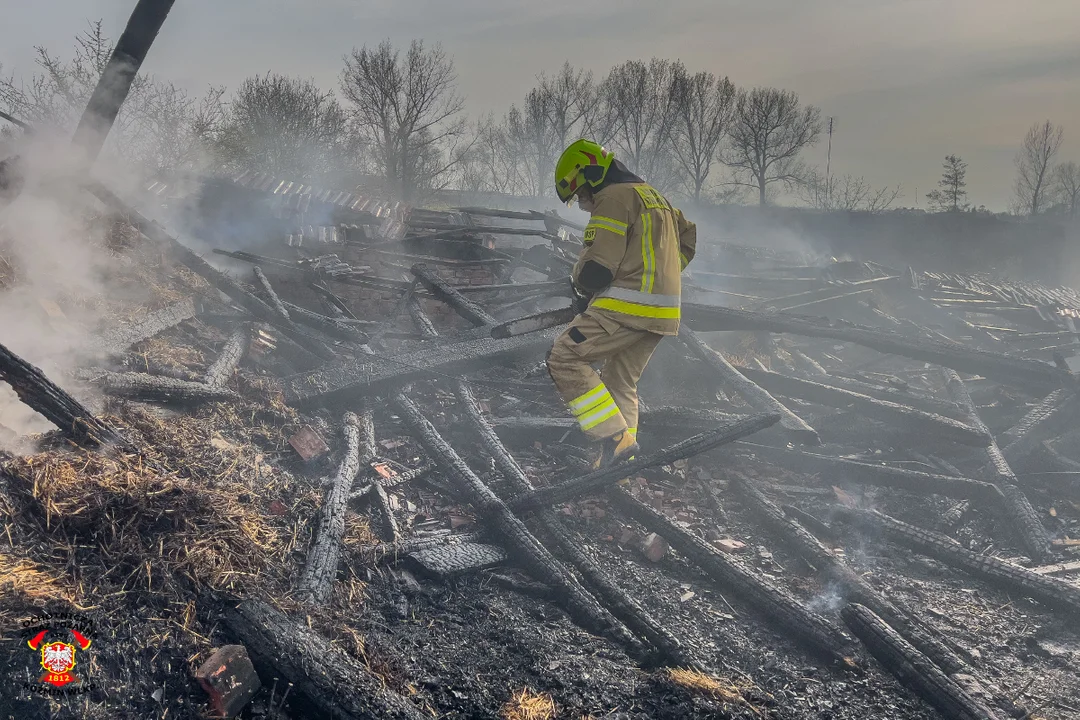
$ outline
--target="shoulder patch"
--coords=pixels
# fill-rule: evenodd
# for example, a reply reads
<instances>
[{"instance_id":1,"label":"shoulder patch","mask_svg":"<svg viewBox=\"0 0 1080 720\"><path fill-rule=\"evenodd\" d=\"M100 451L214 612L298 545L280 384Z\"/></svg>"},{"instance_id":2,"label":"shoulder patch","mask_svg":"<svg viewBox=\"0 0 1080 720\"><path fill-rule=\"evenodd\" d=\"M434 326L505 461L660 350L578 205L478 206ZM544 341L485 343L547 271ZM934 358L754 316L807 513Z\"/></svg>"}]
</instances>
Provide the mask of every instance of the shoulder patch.
<instances>
[{"instance_id":1,"label":"shoulder patch","mask_svg":"<svg viewBox=\"0 0 1080 720\"><path fill-rule=\"evenodd\" d=\"M594 241L596 233L596 228L587 227L584 232L583 241L584 244L589 245Z\"/></svg>"},{"instance_id":2,"label":"shoulder patch","mask_svg":"<svg viewBox=\"0 0 1080 720\"><path fill-rule=\"evenodd\" d=\"M648 185L640 185L635 187L635 189L641 199L643 204L646 209L671 209L671 205L662 194L661 194L654 188Z\"/></svg>"}]
</instances>

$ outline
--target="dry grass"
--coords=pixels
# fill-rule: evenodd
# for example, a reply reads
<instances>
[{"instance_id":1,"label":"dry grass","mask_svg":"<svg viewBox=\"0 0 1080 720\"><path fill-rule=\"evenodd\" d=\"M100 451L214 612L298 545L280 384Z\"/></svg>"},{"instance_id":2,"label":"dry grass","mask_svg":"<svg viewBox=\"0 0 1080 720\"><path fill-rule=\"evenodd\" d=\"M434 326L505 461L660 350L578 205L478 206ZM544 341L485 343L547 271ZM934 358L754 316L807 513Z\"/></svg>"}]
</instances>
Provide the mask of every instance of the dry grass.
<instances>
[{"instance_id":1,"label":"dry grass","mask_svg":"<svg viewBox=\"0 0 1080 720\"><path fill-rule=\"evenodd\" d=\"M27 599L38 603L53 600L63 600L73 604L74 596L69 587L59 578L43 570L36 564L30 560L0 553L0 595L21 594Z\"/></svg>"},{"instance_id":2,"label":"dry grass","mask_svg":"<svg viewBox=\"0 0 1080 720\"><path fill-rule=\"evenodd\" d=\"M500 717L504 720L550 720L555 717L557 711L554 701L550 695L541 693L535 693L527 688L523 688L508 701L500 710Z\"/></svg>"},{"instance_id":3,"label":"dry grass","mask_svg":"<svg viewBox=\"0 0 1080 720\"><path fill-rule=\"evenodd\" d=\"M718 679L696 670L676 668L672 668L663 671L668 680L678 686L702 694L726 704L738 705L750 710L759 717L765 716L763 711L746 700L743 694L745 689L735 684L729 679Z\"/></svg>"}]
</instances>

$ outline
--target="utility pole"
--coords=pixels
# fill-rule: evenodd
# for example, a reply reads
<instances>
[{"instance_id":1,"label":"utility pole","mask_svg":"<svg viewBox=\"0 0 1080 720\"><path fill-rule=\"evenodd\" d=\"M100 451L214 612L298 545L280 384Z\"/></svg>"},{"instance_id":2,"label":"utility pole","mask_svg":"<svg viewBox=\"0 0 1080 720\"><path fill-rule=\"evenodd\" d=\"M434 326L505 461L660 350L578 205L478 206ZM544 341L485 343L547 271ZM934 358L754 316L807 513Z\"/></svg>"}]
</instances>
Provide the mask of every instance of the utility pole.
<instances>
[{"instance_id":1,"label":"utility pole","mask_svg":"<svg viewBox=\"0 0 1080 720\"><path fill-rule=\"evenodd\" d=\"M831 184L830 180L831 174L831 150L834 125L834 117L828 117L828 144L827 159L826 182L826 205L829 205L831 190Z\"/></svg>"}]
</instances>

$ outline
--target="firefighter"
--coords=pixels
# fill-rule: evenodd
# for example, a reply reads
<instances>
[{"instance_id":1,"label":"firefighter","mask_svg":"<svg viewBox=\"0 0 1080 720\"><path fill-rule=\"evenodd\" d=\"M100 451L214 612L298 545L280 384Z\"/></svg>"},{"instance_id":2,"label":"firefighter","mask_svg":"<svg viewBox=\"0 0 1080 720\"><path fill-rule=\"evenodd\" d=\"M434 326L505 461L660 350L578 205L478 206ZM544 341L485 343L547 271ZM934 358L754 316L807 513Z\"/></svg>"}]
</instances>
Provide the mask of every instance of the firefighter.
<instances>
[{"instance_id":1,"label":"firefighter","mask_svg":"<svg viewBox=\"0 0 1080 720\"><path fill-rule=\"evenodd\" d=\"M592 215L583 235L584 247L570 277L578 313L568 329L555 340L546 363L555 386L584 433L600 446L594 469L631 459L637 451L638 380L663 336L677 334L680 322L681 272L695 256L696 227L660 193L628 170L612 153L593 141L582 139L571 144L557 161L555 177L557 197L568 204L575 200ZM593 363L602 364L599 375L593 368Z\"/></svg>"}]
</instances>

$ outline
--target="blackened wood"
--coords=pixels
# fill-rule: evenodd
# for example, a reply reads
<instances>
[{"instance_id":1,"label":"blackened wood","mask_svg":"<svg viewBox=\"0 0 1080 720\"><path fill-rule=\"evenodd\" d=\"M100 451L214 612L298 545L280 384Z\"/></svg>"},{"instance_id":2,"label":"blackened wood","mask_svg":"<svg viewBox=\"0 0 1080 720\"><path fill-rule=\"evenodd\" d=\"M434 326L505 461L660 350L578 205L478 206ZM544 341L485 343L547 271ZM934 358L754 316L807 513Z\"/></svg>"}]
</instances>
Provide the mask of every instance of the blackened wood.
<instances>
[{"instance_id":1,"label":"blackened wood","mask_svg":"<svg viewBox=\"0 0 1080 720\"><path fill-rule=\"evenodd\" d=\"M608 609L631 630L658 649L668 661L681 665L701 666L672 634L646 611L640 604L614 582L573 538L564 524L549 507L536 511L537 519L554 543L554 552L578 570L587 586ZM491 455L496 468L515 494L524 494L533 491L532 484L521 467L509 452L481 413L470 387L463 381L459 381L456 390L468 420L480 438L482 446Z\"/></svg>"},{"instance_id":2,"label":"blackened wood","mask_svg":"<svg viewBox=\"0 0 1080 720\"><path fill-rule=\"evenodd\" d=\"M466 298L458 291L432 273L426 265L421 263L411 266L411 273L431 292L439 299L451 306L457 313L477 326L488 326L497 324L497 320L479 306Z\"/></svg>"},{"instance_id":3,"label":"blackened wood","mask_svg":"<svg viewBox=\"0 0 1080 720\"><path fill-rule=\"evenodd\" d=\"M345 440L345 454L321 507L312 547L308 555L299 585L299 594L311 603L322 604L329 598L338 570L341 553L341 543L345 529L345 516L351 489L360 468L375 456L372 411L366 409L361 416L347 412L343 419L343 429Z\"/></svg>"},{"instance_id":4,"label":"blackened wood","mask_svg":"<svg viewBox=\"0 0 1080 720\"><path fill-rule=\"evenodd\" d=\"M417 297L411 297L408 302L408 310L414 325L421 334L426 337L436 337L439 335L432 322L423 309Z\"/></svg>"},{"instance_id":5,"label":"blackened wood","mask_svg":"<svg viewBox=\"0 0 1080 720\"><path fill-rule=\"evenodd\" d=\"M926 412L956 419L966 418L966 413L954 403L920 393L911 392L891 387L882 387L860 379L855 379L834 373L827 376L817 378L818 383L868 396L876 399L895 403Z\"/></svg>"},{"instance_id":6,"label":"blackened wood","mask_svg":"<svg viewBox=\"0 0 1080 720\"><path fill-rule=\"evenodd\" d=\"M833 661L850 663L851 646L848 638L833 624L805 607L789 594L748 570L733 558L724 554L653 508L644 504L624 489L618 486L609 490L606 496L616 509L663 538L675 549L701 568L712 580L721 592L735 595L754 611L763 614L810 649Z\"/></svg>"},{"instance_id":7,"label":"blackened wood","mask_svg":"<svg viewBox=\"0 0 1080 720\"><path fill-rule=\"evenodd\" d=\"M0 379L8 383L23 403L49 420L67 437L76 443L94 446L113 444L126 448L127 443L117 431L96 417L77 400L53 382L39 369L11 351L6 347L0 344Z\"/></svg>"},{"instance_id":8,"label":"blackened wood","mask_svg":"<svg viewBox=\"0 0 1080 720\"><path fill-rule=\"evenodd\" d=\"M1016 477L996 442L992 441L985 451L995 484L999 487L1005 500L1004 509L1026 550L1033 559L1044 562L1050 562L1054 557L1050 538L1029 500L1020 488ZM945 374L947 391L953 400L968 412L970 423L989 432L979 415L976 407L964 383L954 370L946 369Z\"/></svg>"},{"instance_id":9,"label":"blackened wood","mask_svg":"<svg viewBox=\"0 0 1080 720\"><path fill-rule=\"evenodd\" d=\"M949 537L909 524L873 510L856 510L839 508L835 511L840 518L851 521L860 529L969 573L1007 591L1028 596L1055 610L1080 617L1080 587L1054 578L1037 574L1023 567L992 556L973 552L963 547Z\"/></svg>"},{"instance_id":10,"label":"blackened wood","mask_svg":"<svg viewBox=\"0 0 1080 720\"><path fill-rule=\"evenodd\" d=\"M130 90L132 84L157 35L173 5L175 0L138 0L123 32L118 39L109 59L93 91L73 136L73 144L82 151L82 160L88 168L96 159Z\"/></svg>"},{"instance_id":11,"label":"blackened wood","mask_svg":"<svg viewBox=\"0 0 1080 720\"><path fill-rule=\"evenodd\" d=\"M687 348L717 374L722 383L734 389L755 411L762 412L779 413L781 416L780 425L792 440L813 445L821 444L816 431L805 421L776 399L767 391L733 367L722 355L711 348L689 327L683 326L679 332L679 338Z\"/></svg>"},{"instance_id":12,"label":"blackened wood","mask_svg":"<svg viewBox=\"0 0 1080 720\"><path fill-rule=\"evenodd\" d=\"M928 413L890 401L876 399L867 395L762 369L737 367L738 372L767 391L840 409L851 410L865 417L889 424L911 432L923 433L941 440L976 447L986 447L992 442L992 435L984 428L974 427L949 417Z\"/></svg>"},{"instance_id":13,"label":"blackened wood","mask_svg":"<svg viewBox=\"0 0 1080 720\"><path fill-rule=\"evenodd\" d=\"M1070 392L1054 400L1054 393L1042 401L1015 426L1005 433L1009 440L998 439L1001 453L1010 466L1019 462L1036 450L1043 441L1050 440L1075 426L1077 418L1080 413L1080 394Z\"/></svg>"},{"instance_id":14,"label":"blackened wood","mask_svg":"<svg viewBox=\"0 0 1080 720\"><path fill-rule=\"evenodd\" d=\"M427 419L413 401L399 392L393 399L394 407L433 460L454 485L463 498L473 505L486 527L503 542L512 559L521 564L537 580L550 586L561 604L577 622L590 631L609 635L625 646L632 654L640 656L643 650L635 637L615 618L603 608L573 576L529 531L523 523L468 466Z\"/></svg>"},{"instance_id":15,"label":"blackened wood","mask_svg":"<svg viewBox=\"0 0 1080 720\"><path fill-rule=\"evenodd\" d=\"M148 339L196 315L196 307L192 299L186 298L175 303L151 313L137 322L127 325L108 328L97 341L97 345L103 354L113 356L124 354L131 346Z\"/></svg>"},{"instance_id":16,"label":"blackened wood","mask_svg":"<svg viewBox=\"0 0 1080 720\"><path fill-rule=\"evenodd\" d=\"M243 357L247 349L250 338L250 327L244 326L235 331L226 342L216 360L208 369L202 381L212 387L223 387L228 383Z\"/></svg>"},{"instance_id":17,"label":"blackened wood","mask_svg":"<svg viewBox=\"0 0 1080 720\"><path fill-rule=\"evenodd\" d=\"M1019 387L1044 394L1060 387L1077 387L1076 375L1048 363L1017 358L1004 354L965 347L953 342L912 336L868 327L832 324L826 319L782 313L765 313L684 302L681 317L696 331L717 331L738 330L788 333L854 343L882 352L940 365L969 373L979 374L1006 385Z\"/></svg>"},{"instance_id":18,"label":"blackened wood","mask_svg":"<svg viewBox=\"0 0 1080 720\"><path fill-rule=\"evenodd\" d=\"M776 424L781 417L777 414L763 414L746 417L699 434L640 458L586 474L553 486L538 489L513 499L510 505L517 511L529 510L548 506L601 490L622 479L642 470L672 463L735 441Z\"/></svg>"},{"instance_id":19,"label":"blackened wood","mask_svg":"<svg viewBox=\"0 0 1080 720\"><path fill-rule=\"evenodd\" d=\"M746 502L770 530L817 569L824 579L836 584L846 602L856 602L866 606L885 618L914 645L929 656L947 674L970 671L967 664L939 638L934 630L912 618L872 587L849 567L847 563L766 497L753 482L736 474L732 476L732 487L740 492Z\"/></svg>"},{"instance_id":20,"label":"blackened wood","mask_svg":"<svg viewBox=\"0 0 1080 720\"><path fill-rule=\"evenodd\" d=\"M304 619L292 619L265 602L253 599L245 601L225 615L225 624L245 647L258 667L264 668L263 677L279 676L293 684L293 692L298 693L312 710L311 715L339 720L371 720L378 717L393 720L424 720L427 716L401 696L387 688L383 679L372 674L360 660L346 653L310 628Z\"/></svg>"},{"instance_id":21,"label":"blackened wood","mask_svg":"<svg viewBox=\"0 0 1080 720\"><path fill-rule=\"evenodd\" d=\"M848 604L841 612L843 619L853 633L857 635L873 656L902 682L935 708L948 720L1000 720L998 715L980 703L868 608L859 604Z\"/></svg>"},{"instance_id":22,"label":"blackened wood","mask_svg":"<svg viewBox=\"0 0 1080 720\"><path fill-rule=\"evenodd\" d=\"M389 497L384 486L377 481L372 483L370 491L372 504L379 516L378 525L379 536L382 541L388 543L397 543L400 538L400 531L390 503Z\"/></svg>"},{"instance_id":23,"label":"blackened wood","mask_svg":"<svg viewBox=\"0 0 1080 720\"><path fill-rule=\"evenodd\" d=\"M253 267L253 273L258 283L266 297L270 302L271 307L285 320L291 320L290 314L283 304L281 299L278 295L267 277L259 266Z\"/></svg>"},{"instance_id":24,"label":"blackened wood","mask_svg":"<svg viewBox=\"0 0 1080 720\"><path fill-rule=\"evenodd\" d=\"M301 331L289 320L282 318L275 310L249 291L240 286L237 282L212 266L166 232L160 225L151 221L98 181L89 180L86 188L104 204L121 213L146 237L166 247L177 260L229 297L258 319L273 326L296 342L325 360L335 359L336 355L320 341Z\"/></svg>"},{"instance_id":25,"label":"blackened wood","mask_svg":"<svg viewBox=\"0 0 1080 720\"><path fill-rule=\"evenodd\" d=\"M496 566L505 562L508 556L501 548L483 543L466 542L462 543L434 545L409 553L408 558L423 571L445 580L464 574Z\"/></svg>"},{"instance_id":26,"label":"blackened wood","mask_svg":"<svg viewBox=\"0 0 1080 720\"><path fill-rule=\"evenodd\" d=\"M227 388L220 386L213 386L200 382L191 382L141 373L107 373L102 380L103 391L108 395L147 402L158 402L167 404L190 405L234 399L238 396Z\"/></svg>"},{"instance_id":27,"label":"blackened wood","mask_svg":"<svg viewBox=\"0 0 1080 720\"><path fill-rule=\"evenodd\" d=\"M998 503L1003 501L1002 494L994 484L962 477L944 476L871 463L837 458L785 448L778 448L743 442L736 445L733 449L750 452L767 461L801 473L814 473L822 475L824 480L830 483L844 482L894 488L920 494L938 494L948 497Z\"/></svg>"},{"instance_id":28,"label":"blackened wood","mask_svg":"<svg viewBox=\"0 0 1080 720\"><path fill-rule=\"evenodd\" d=\"M386 357L369 356L330 365L315 371L283 379L287 403L299 406L309 406L332 402L346 402L383 390L397 388L432 372L438 374L461 373L488 367L493 363L516 355L533 353L552 344L557 329L522 337L500 340L482 338L455 343L449 342L422 348L408 354L400 360Z\"/></svg>"},{"instance_id":29,"label":"blackened wood","mask_svg":"<svg viewBox=\"0 0 1080 720\"><path fill-rule=\"evenodd\" d=\"M359 320L350 320L330 317L284 301L284 307L294 322L319 330L329 336L341 340L357 344L363 344L369 341L369 337L366 331L377 327L376 323Z\"/></svg>"}]
</instances>

